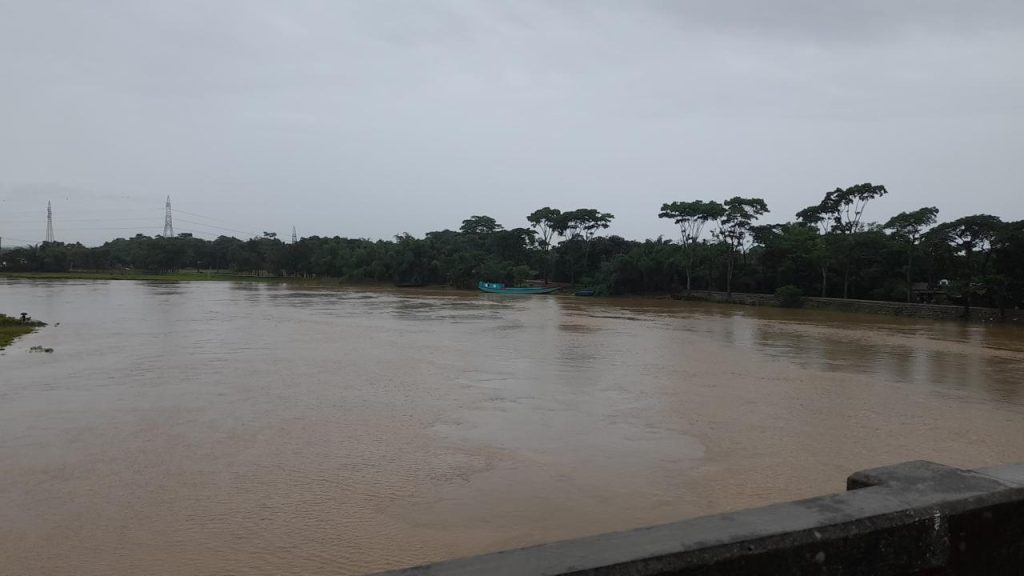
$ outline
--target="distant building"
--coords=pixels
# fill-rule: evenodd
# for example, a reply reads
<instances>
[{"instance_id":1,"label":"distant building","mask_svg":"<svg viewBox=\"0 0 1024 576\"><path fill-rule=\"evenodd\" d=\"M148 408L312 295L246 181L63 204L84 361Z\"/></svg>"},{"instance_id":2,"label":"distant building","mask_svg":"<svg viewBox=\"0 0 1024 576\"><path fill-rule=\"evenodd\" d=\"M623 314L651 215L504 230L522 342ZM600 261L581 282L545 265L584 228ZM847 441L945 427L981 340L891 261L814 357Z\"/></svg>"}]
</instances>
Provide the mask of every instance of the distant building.
<instances>
[{"instance_id":1,"label":"distant building","mask_svg":"<svg viewBox=\"0 0 1024 576\"><path fill-rule=\"evenodd\" d=\"M925 282L917 282L912 284L911 287L913 301L918 303L939 304L947 304L951 302L946 291L946 287L949 281L942 280L936 288Z\"/></svg>"}]
</instances>

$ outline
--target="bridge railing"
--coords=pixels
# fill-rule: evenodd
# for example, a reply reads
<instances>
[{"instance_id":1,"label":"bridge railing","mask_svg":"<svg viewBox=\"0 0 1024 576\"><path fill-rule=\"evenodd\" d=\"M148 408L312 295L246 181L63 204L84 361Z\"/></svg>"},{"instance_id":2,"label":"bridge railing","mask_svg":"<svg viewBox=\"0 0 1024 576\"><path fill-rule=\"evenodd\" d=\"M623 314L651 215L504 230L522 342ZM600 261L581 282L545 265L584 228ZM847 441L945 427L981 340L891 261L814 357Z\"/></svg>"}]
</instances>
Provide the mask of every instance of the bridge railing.
<instances>
[{"instance_id":1,"label":"bridge railing","mask_svg":"<svg viewBox=\"0 0 1024 576\"><path fill-rule=\"evenodd\" d=\"M425 574L443 576L486 575L494 576L531 575L653 576L813 575L833 574L874 576L947 575L1024 575L1024 464L967 471L921 460L854 473L847 481L848 492L673 523L483 555L386 573L390 576Z\"/></svg>"}]
</instances>

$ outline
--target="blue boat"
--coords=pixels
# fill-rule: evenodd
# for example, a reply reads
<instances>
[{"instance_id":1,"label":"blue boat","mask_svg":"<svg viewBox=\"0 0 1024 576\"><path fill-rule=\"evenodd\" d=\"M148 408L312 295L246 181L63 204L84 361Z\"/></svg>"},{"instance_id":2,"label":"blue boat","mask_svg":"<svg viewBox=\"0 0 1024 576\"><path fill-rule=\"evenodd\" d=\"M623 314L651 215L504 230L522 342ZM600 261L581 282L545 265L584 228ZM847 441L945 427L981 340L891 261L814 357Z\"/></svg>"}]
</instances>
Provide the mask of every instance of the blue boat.
<instances>
[{"instance_id":1,"label":"blue boat","mask_svg":"<svg viewBox=\"0 0 1024 576\"><path fill-rule=\"evenodd\" d=\"M578 297L591 297L595 296L596 292L594 289L588 288L584 288L586 289L582 289L575 291L574 295Z\"/></svg>"},{"instance_id":2,"label":"blue boat","mask_svg":"<svg viewBox=\"0 0 1024 576\"><path fill-rule=\"evenodd\" d=\"M539 294L547 294L557 291L560 287L506 287L503 283L481 282L478 283L478 288L482 291L489 293L502 294L524 295Z\"/></svg>"}]
</instances>

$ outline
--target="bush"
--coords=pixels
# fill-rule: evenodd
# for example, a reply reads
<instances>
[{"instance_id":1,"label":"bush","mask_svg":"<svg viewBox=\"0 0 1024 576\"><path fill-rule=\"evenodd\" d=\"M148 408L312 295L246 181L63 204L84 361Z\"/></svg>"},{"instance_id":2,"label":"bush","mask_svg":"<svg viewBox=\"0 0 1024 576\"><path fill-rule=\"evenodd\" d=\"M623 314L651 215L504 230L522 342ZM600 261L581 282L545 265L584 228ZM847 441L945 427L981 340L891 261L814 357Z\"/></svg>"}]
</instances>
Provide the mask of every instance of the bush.
<instances>
[{"instance_id":1,"label":"bush","mask_svg":"<svg viewBox=\"0 0 1024 576\"><path fill-rule=\"evenodd\" d=\"M802 293L801 289L793 285L788 285L780 287L776 290L774 295L777 305L788 308L799 308L802 304Z\"/></svg>"}]
</instances>

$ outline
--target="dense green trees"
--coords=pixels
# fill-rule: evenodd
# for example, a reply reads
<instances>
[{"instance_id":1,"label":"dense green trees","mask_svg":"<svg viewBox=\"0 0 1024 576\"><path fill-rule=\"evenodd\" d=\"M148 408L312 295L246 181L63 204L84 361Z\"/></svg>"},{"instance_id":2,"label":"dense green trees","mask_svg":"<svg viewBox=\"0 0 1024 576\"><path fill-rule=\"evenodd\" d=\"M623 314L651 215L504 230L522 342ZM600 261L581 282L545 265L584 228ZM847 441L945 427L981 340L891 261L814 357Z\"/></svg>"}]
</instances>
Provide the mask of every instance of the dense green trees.
<instances>
[{"instance_id":1,"label":"dense green trees","mask_svg":"<svg viewBox=\"0 0 1024 576\"><path fill-rule=\"evenodd\" d=\"M725 207L717 202L696 200L667 203L662 205L659 217L671 219L680 227L680 244L684 269L686 273L686 291L690 291L692 287L692 272L698 245L701 241L701 235L704 227L708 222L717 221L725 215Z\"/></svg>"},{"instance_id":2,"label":"dense green trees","mask_svg":"<svg viewBox=\"0 0 1024 576\"><path fill-rule=\"evenodd\" d=\"M959 273L956 277L956 282L952 285L962 298L965 309L970 309L972 298L976 294L984 294L995 285L990 275L991 269L989 260L992 253L992 244L1004 224L998 217L989 215L973 215L938 225L929 233L940 245L945 244L951 247L954 256L960 257L962 261L958 267Z\"/></svg>"},{"instance_id":3,"label":"dense green trees","mask_svg":"<svg viewBox=\"0 0 1024 576\"><path fill-rule=\"evenodd\" d=\"M732 283L735 261L737 253L746 254L747 243L753 223L758 217L768 212L767 204L761 198L745 198L736 196L724 202L725 213L721 219L716 237L728 247L726 261L727 261L726 290L728 294L732 295Z\"/></svg>"},{"instance_id":4,"label":"dense green trees","mask_svg":"<svg viewBox=\"0 0 1024 576\"><path fill-rule=\"evenodd\" d=\"M723 201L693 199L662 204L659 216L679 225L679 240L658 239L641 242L601 234L611 226L614 215L591 208L564 210L545 206L527 215L523 227L506 227L487 215L473 215L463 221L459 229L430 232L420 239L404 233L389 241L312 236L287 244L270 231L248 241L224 236L211 241L184 234L174 238L137 236L113 240L97 247L57 243L5 250L0 261L5 271L128 270L164 272L186 269L213 269L262 276L329 277L357 281L393 282L404 285L438 284L468 288L483 280L519 283L530 280L588 284L607 294L662 292L702 289L772 293L783 287L795 287L807 294L893 300L914 300L913 284L925 283L961 305L1024 306L1024 221L1005 223L995 216L977 215L937 224L938 210L932 206L898 214L879 225L865 221L865 206L888 193L884 186L866 183L827 192L819 203L798 212L794 221L778 224L758 224L769 208L763 199L736 196Z\"/></svg>"},{"instance_id":5,"label":"dense green trees","mask_svg":"<svg viewBox=\"0 0 1024 576\"><path fill-rule=\"evenodd\" d=\"M866 206L872 200L888 193L884 186L865 183L844 189L839 188L827 193L819 204L804 209L796 214L797 219L806 224L818 227L820 234L815 251L822 275L822 297L827 294L827 277L830 266L837 264L843 268L843 298L848 298L852 271L867 254L857 249L865 247L860 236L865 230L862 220Z\"/></svg>"},{"instance_id":6,"label":"dense green trees","mask_svg":"<svg viewBox=\"0 0 1024 576\"><path fill-rule=\"evenodd\" d=\"M528 222L539 233L538 246L544 251L544 255L541 266L544 281L547 282L550 277L552 267L551 254L552 242L555 236L562 232L562 214L560 210L549 207L544 207L533 212L527 218Z\"/></svg>"},{"instance_id":7,"label":"dense green trees","mask_svg":"<svg viewBox=\"0 0 1024 576\"><path fill-rule=\"evenodd\" d=\"M884 229L890 231L894 239L904 245L907 256L905 274L907 301L912 302L912 272L913 254L927 229L937 222L938 209L934 207L926 207L910 212L902 212L892 218L884 225Z\"/></svg>"},{"instance_id":8,"label":"dense green trees","mask_svg":"<svg viewBox=\"0 0 1024 576\"><path fill-rule=\"evenodd\" d=\"M1003 308L1024 305L1024 220L1002 224L998 229L992 243L993 266L992 270L991 281L996 287L996 306Z\"/></svg>"}]
</instances>

